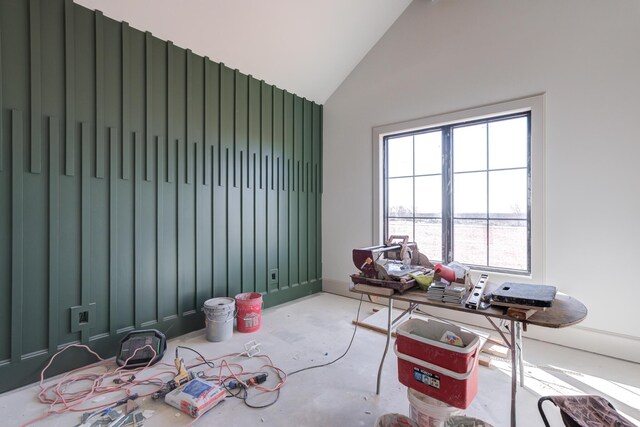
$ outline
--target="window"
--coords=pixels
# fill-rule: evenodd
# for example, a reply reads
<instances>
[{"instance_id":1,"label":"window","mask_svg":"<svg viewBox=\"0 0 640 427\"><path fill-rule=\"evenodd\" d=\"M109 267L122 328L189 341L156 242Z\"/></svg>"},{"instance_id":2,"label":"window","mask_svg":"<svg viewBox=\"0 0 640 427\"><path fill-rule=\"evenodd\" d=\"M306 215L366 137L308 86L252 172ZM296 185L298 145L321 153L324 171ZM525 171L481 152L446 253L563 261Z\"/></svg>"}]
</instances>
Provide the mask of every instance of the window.
<instances>
[{"instance_id":1,"label":"window","mask_svg":"<svg viewBox=\"0 0 640 427\"><path fill-rule=\"evenodd\" d=\"M373 129L377 148L378 185L374 185L374 204L379 205L379 237L394 235L408 235L432 261L459 261L475 269L515 275L541 276L541 242L544 224L541 206L534 206L534 201L542 202L543 197L533 198L543 191L542 176L534 177L531 171L542 170L542 96ZM525 107L512 108L514 102Z\"/></svg>"}]
</instances>

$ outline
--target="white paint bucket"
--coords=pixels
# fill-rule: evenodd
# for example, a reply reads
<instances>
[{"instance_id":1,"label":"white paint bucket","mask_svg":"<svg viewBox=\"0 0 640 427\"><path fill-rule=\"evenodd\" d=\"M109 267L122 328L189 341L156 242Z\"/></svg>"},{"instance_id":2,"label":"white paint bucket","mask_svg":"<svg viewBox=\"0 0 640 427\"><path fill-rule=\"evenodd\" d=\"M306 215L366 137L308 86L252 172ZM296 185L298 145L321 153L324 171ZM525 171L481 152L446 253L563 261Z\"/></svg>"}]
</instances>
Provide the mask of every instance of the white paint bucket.
<instances>
[{"instance_id":1,"label":"white paint bucket","mask_svg":"<svg viewBox=\"0 0 640 427\"><path fill-rule=\"evenodd\" d=\"M421 427L441 427L452 416L463 413L461 409L452 406L410 388L408 388L408 398L410 405L410 418L416 422Z\"/></svg>"},{"instance_id":2,"label":"white paint bucket","mask_svg":"<svg viewBox=\"0 0 640 427\"><path fill-rule=\"evenodd\" d=\"M235 315L235 300L232 298L221 297L209 299L205 302L203 308L205 315L206 335L208 341L217 342L223 341L231 337L233 333L233 322Z\"/></svg>"}]
</instances>

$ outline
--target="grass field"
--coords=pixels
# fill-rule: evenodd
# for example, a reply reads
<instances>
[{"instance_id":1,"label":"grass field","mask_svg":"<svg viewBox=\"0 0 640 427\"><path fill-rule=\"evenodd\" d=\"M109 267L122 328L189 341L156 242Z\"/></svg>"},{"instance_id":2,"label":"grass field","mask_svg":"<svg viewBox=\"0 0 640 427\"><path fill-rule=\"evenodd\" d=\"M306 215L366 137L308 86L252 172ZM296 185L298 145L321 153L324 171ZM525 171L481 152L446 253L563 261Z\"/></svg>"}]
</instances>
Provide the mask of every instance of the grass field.
<instances>
[{"instance_id":1,"label":"grass field","mask_svg":"<svg viewBox=\"0 0 640 427\"><path fill-rule=\"evenodd\" d=\"M457 220L454 224L453 249L453 260L464 264L481 265L510 269L521 270L527 270L527 229L525 221L493 221L473 220ZM389 219L389 235L408 235L410 241L415 241L418 245L420 252L425 254L430 260L440 260L442 256L442 229L441 222L436 220L416 220L414 233L412 220L394 219Z\"/></svg>"}]
</instances>

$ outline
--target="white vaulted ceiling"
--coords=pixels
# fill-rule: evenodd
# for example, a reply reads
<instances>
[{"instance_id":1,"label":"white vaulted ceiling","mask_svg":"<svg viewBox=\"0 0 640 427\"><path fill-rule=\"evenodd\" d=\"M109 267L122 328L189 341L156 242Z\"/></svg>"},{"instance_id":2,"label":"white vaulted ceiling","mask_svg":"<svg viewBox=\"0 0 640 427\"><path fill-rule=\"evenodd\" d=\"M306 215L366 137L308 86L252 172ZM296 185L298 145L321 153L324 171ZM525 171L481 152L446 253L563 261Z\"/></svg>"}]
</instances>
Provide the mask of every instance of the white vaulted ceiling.
<instances>
[{"instance_id":1,"label":"white vaulted ceiling","mask_svg":"<svg viewBox=\"0 0 640 427\"><path fill-rule=\"evenodd\" d=\"M159 38L172 41L175 45L190 49L195 53L234 68L318 103L324 103L365 55L371 49L409 4L409 0L107 0L74 0L79 4L91 9L98 9L111 18L128 23L139 30L149 31Z\"/></svg>"}]
</instances>

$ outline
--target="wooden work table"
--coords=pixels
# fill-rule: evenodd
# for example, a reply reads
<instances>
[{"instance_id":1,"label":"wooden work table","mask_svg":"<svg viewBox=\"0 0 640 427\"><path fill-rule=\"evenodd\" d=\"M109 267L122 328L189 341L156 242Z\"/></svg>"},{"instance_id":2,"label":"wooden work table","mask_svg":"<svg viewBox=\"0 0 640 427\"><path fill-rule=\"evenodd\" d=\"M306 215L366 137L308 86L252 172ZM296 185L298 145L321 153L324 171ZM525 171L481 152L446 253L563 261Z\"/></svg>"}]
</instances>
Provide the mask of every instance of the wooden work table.
<instances>
[{"instance_id":1,"label":"wooden work table","mask_svg":"<svg viewBox=\"0 0 640 427\"><path fill-rule=\"evenodd\" d=\"M516 416L515 405L518 371L520 375L520 385L523 386L524 381L522 349L522 331L529 325L550 328L560 328L577 324L587 316L587 308L577 299L562 293L557 294L551 307L536 312L526 319L520 319L509 316L506 307L498 306L490 306L485 309L473 309L467 308L462 304L445 303L427 299L426 292L416 288L399 293L387 288L362 284L362 277L351 277L354 282L349 289L353 292L359 293L373 297L379 297L388 299L388 318L386 346L379 367L376 393L380 395L380 381L382 369L389 346L392 327L419 306L433 307L484 316L503 339L506 345L511 351L512 378L511 403L511 425L516 426ZM392 321L393 301L400 301L408 303L410 307ZM497 283L488 282L485 288L486 295L498 287ZM495 319L498 319L501 325L496 324ZM506 328L502 328L502 324L506 324Z\"/></svg>"}]
</instances>

